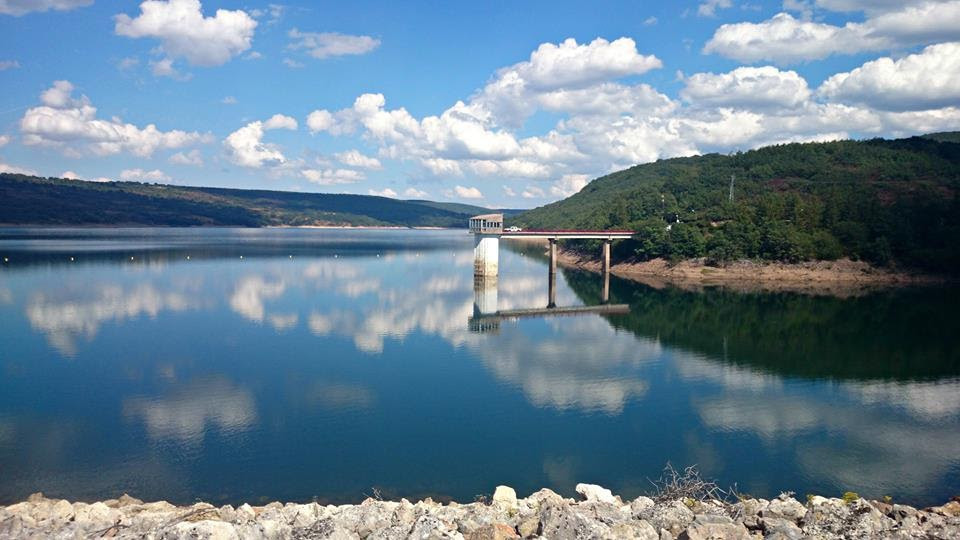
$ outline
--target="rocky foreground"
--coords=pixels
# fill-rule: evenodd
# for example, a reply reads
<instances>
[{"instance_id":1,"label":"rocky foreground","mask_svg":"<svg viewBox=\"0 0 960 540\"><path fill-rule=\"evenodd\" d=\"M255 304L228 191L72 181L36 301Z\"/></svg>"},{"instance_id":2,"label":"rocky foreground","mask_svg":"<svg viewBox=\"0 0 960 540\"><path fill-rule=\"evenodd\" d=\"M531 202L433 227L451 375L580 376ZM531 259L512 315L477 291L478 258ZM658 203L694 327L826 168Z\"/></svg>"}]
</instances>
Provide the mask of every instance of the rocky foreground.
<instances>
[{"instance_id":1,"label":"rocky foreground","mask_svg":"<svg viewBox=\"0 0 960 540\"><path fill-rule=\"evenodd\" d=\"M245 505L216 507L203 503L180 507L164 502L146 503L125 495L117 499L90 504L46 498L38 493L21 503L0 508L0 538L150 538L167 539L300 538L371 539L422 538L504 539L511 538L626 538L652 540L684 539L688 540L838 538L960 538L960 502L956 499L944 505L920 510L908 506L848 497L841 499L813 496L805 505L786 494L772 500L744 499L732 504L714 500L700 501L687 498L655 500L643 496L627 502L600 486L581 484L576 487L583 500L566 499L546 488L520 500L511 487L499 486L490 502L440 504L428 499L415 503L368 499L358 505L283 504L276 502L258 508Z\"/></svg>"}]
</instances>

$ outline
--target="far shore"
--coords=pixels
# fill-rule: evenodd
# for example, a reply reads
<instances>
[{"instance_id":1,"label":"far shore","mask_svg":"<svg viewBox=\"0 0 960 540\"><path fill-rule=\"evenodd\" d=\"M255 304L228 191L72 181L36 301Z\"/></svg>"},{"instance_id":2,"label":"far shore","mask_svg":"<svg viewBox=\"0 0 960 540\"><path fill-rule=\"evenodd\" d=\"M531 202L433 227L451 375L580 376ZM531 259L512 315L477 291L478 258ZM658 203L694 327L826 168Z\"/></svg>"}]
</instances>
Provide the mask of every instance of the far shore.
<instances>
[{"instance_id":1,"label":"far shore","mask_svg":"<svg viewBox=\"0 0 960 540\"><path fill-rule=\"evenodd\" d=\"M952 281L952 277L877 267L866 262L843 259L832 261L809 261L793 263L742 260L720 265L709 265L704 258L673 262L659 258L648 261L627 260L611 264L610 274L644 283L655 288L671 286L687 289L699 289L704 287L715 286L744 291L762 290L781 291L814 292L845 295L858 291L883 288L918 285L936 285ZM565 267L578 268L600 273L603 264L597 256L561 249L558 253L558 264Z\"/></svg>"}]
</instances>

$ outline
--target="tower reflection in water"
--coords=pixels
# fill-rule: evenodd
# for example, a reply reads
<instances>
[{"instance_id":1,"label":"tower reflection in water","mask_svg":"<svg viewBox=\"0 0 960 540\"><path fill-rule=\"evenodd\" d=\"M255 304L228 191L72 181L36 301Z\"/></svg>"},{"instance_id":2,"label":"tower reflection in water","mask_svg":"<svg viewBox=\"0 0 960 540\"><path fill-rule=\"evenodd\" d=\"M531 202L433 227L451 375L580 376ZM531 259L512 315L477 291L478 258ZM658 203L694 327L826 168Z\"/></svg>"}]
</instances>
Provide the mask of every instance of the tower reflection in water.
<instances>
[{"instance_id":1,"label":"tower reflection in water","mask_svg":"<svg viewBox=\"0 0 960 540\"><path fill-rule=\"evenodd\" d=\"M548 302L546 307L534 307L505 310L498 310L498 277L474 274L474 296L473 315L467 320L470 331L480 333L495 332L499 331L501 321L530 317L567 316L593 314L625 314L630 312L629 306L625 304L609 304L609 293L610 273L605 271L602 275L602 291L601 304L593 306L582 306L560 307L556 306L557 284L557 275L555 267L551 265L548 274Z\"/></svg>"}]
</instances>

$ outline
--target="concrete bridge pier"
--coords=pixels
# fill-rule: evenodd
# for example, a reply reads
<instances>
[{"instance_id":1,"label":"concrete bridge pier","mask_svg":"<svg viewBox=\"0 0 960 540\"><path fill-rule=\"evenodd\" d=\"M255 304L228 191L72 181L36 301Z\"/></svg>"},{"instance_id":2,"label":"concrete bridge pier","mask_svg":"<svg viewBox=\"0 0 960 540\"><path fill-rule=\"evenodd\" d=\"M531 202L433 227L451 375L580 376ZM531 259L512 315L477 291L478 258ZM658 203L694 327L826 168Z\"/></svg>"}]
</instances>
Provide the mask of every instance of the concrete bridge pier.
<instances>
[{"instance_id":1,"label":"concrete bridge pier","mask_svg":"<svg viewBox=\"0 0 960 540\"><path fill-rule=\"evenodd\" d=\"M549 238L549 272L551 276L555 276L557 269L557 238Z\"/></svg>"},{"instance_id":2,"label":"concrete bridge pier","mask_svg":"<svg viewBox=\"0 0 960 540\"><path fill-rule=\"evenodd\" d=\"M499 235L476 234L474 239L475 241L474 254L475 258L474 263L474 276L496 277L498 273L499 245Z\"/></svg>"},{"instance_id":3,"label":"concrete bridge pier","mask_svg":"<svg viewBox=\"0 0 960 540\"><path fill-rule=\"evenodd\" d=\"M602 271L604 275L609 274L610 268L610 264L611 240L604 240L603 244L602 255Z\"/></svg>"}]
</instances>

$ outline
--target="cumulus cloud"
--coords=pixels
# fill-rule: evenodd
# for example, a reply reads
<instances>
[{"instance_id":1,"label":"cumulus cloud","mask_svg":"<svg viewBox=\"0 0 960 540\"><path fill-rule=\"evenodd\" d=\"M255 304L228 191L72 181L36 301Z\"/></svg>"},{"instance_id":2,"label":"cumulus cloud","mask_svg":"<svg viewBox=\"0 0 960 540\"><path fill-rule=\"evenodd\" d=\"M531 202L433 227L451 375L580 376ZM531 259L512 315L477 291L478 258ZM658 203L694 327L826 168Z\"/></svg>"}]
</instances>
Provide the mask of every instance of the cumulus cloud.
<instances>
[{"instance_id":1,"label":"cumulus cloud","mask_svg":"<svg viewBox=\"0 0 960 540\"><path fill-rule=\"evenodd\" d=\"M452 191L452 195L460 198L467 199L480 199L484 197L480 190L474 187L467 187L456 185Z\"/></svg>"},{"instance_id":2,"label":"cumulus cloud","mask_svg":"<svg viewBox=\"0 0 960 540\"><path fill-rule=\"evenodd\" d=\"M298 127L297 121L292 117L280 114L275 114L262 125L265 130L280 129L296 130Z\"/></svg>"},{"instance_id":3,"label":"cumulus cloud","mask_svg":"<svg viewBox=\"0 0 960 540\"><path fill-rule=\"evenodd\" d=\"M42 145L58 148L68 155L80 155L87 152L99 155L109 155L127 152L147 158L159 149L173 149L210 141L210 135L176 130L163 132L151 123L143 128L122 121L116 117L106 120L96 118L97 110L86 96L75 98L71 95L74 88L70 81L55 81L53 86L41 94L42 105L28 109L20 122L23 143L29 145Z\"/></svg>"},{"instance_id":4,"label":"cumulus cloud","mask_svg":"<svg viewBox=\"0 0 960 540\"><path fill-rule=\"evenodd\" d=\"M535 186L529 186L521 192L521 197L526 199L541 198L545 196L543 189Z\"/></svg>"},{"instance_id":5,"label":"cumulus cloud","mask_svg":"<svg viewBox=\"0 0 960 540\"><path fill-rule=\"evenodd\" d=\"M404 190L404 196L409 198L416 199L423 199L429 197L429 193L425 191L411 187Z\"/></svg>"},{"instance_id":6,"label":"cumulus cloud","mask_svg":"<svg viewBox=\"0 0 960 540\"><path fill-rule=\"evenodd\" d=\"M286 163L286 158L276 146L263 142L264 130L263 122L255 121L231 133L224 141L224 145L230 158L234 163L245 167L260 168L266 163Z\"/></svg>"},{"instance_id":7,"label":"cumulus cloud","mask_svg":"<svg viewBox=\"0 0 960 540\"><path fill-rule=\"evenodd\" d=\"M377 147L378 158L407 161L420 166L423 176L458 179L459 188L440 191L448 198L467 198L484 187L473 182L491 180L502 186L506 180L553 180L536 189L504 189L506 197L566 197L578 192L591 178L619 169L664 158L734 150L795 141L823 141L856 136L900 136L955 128L960 110L944 100L933 103L943 108L926 110L883 110L850 98L831 99L824 90L816 95L797 72L771 66L743 66L724 73L697 73L680 79L684 85L677 100L672 99L645 83L618 80L660 66L657 58L640 54L632 41L624 38L612 41L599 39L583 46L569 39L561 44L541 44L528 60L497 70L489 81L466 100L457 101L439 114L417 118L403 107L389 108L384 94L360 94L351 106L338 110L317 109L305 118L311 133L327 133L337 136L358 136ZM527 118L541 110L560 116L553 128L534 136L520 136ZM949 80L960 80L945 68L930 99L949 100ZM938 54L942 65L951 65L947 45L921 54ZM915 71L913 58L900 61L898 72ZM347 166L361 167L359 160L345 160Z\"/></svg>"},{"instance_id":8,"label":"cumulus cloud","mask_svg":"<svg viewBox=\"0 0 960 540\"><path fill-rule=\"evenodd\" d=\"M9 143L11 139L11 137L7 135L0 135L0 147L2 147Z\"/></svg>"},{"instance_id":9,"label":"cumulus cloud","mask_svg":"<svg viewBox=\"0 0 960 540\"><path fill-rule=\"evenodd\" d=\"M238 103L238 100L233 96L225 96L221 101L222 104L229 105L233 105Z\"/></svg>"},{"instance_id":10,"label":"cumulus cloud","mask_svg":"<svg viewBox=\"0 0 960 540\"><path fill-rule=\"evenodd\" d=\"M724 9L729 8L733 5L731 0L708 0L699 4L697 12L699 16L708 17L715 17L717 9Z\"/></svg>"},{"instance_id":11,"label":"cumulus cloud","mask_svg":"<svg viewBox=\"0 0 960 540\"><path fill-rule=\"evenodd\" d=\"M369 195L385 197L393 198L397 198L398 196L397 192L390 188L385 188L381 190L368 189L368 193Z\"/></svg>"},{"instance_id":12,"label":"cumulus cloud","mask_svg":"<svg viewBox=\"0 0 960 540\"><path fill-rule=\"evenodd\" d=\"M781 71L771 65L762 67L741 67L727 73L699 73L691 76L685 82L687 86L679 93L685 100L697 106L762 108L767 107L795 107L807 101L811 94L806 81L794 71Z\"/></svg>"},{"instance_id":13,"label":"cumulus cloud","mask_svg":"<svg viewBox=\"0 0 960 540\"><path fill-rule=\"evenodd\" d=\"M26 175L30 175L34 176L38 175L37 171L27 168L17 166L0 161L0 173L21 174Z\"/></svg>"},{"instance_id":14,"label":"cumulus cloud","mask_svg":"<svg viewBox=\"0 0 960 540\"><path fill-rule=\"evenodd\" d=\"M134 169L126 169L121 171L120 176L121 180L134 181L169 182L171 181L171 177L159 169L149 170L149 171L139 168Z\"/></svg>"},{"instance_id":15,"label":"cumulus cloud","mask_svg":"<svg viewBox=\"0 0 960 540\"><path fill-rule=\"evenodd\" d=\"M377 159L363 154L357 150L350 150L348 151L335 154L336 159L345 165L353 167L369 169L374 170L378 170L382 169L382 163Z\"/></svg>"},{"instance_id":16,"label":"cumulus cloud","mask_svg":"<svg viewBox=\"0 0 960 540\"><path fill-rule=\"evenodd\" d=\"M788 13L780 13L761 23L744 22L722 25L704 47L704 53L713 53L746 62L769 61L778 64L788 64L824 58L833 54L854 54L867 51L888 50L937 41L960 40L960 0L939 3L931 2L918 5L908 5L896 11L885 12L869 17L862 23L849 22L842 26L819 22L796 19Z\"/></svg>"},{"instance_id":17,"label":"cumulus cloud","mask_svg":"<svg viewBox=\"0 0 960 540\"><path fill-rule=\"evenodd\" d=\"M0 14L19 16L32 12L43 12L52 10L59 11L65 11L87 6L92 4L94 0L0 0Z\"/></svg>"},{"instance_id":18,"label":"cumulus cloud","mask_svg":"<svg viewBox=\"0 0 960 540\"><path fill-rule=\"evenodd\" d=\"M298 125L296 120L291 117L280 114L276 114L264 122L258 121L252 122L233 132L224 141L224 146L231 161L238 165L253 168L262 168L265 164L274 165L286 164L287 159L277 146L263 141L264 131L279 129L297 130Z\"/></svg>"},{"instance_id":19,"label":"cumulus cloud","mask_svg":"<svg viewBox=\"0 0 960 540\"><path fill-rule=\"evenodd\" d=\"M181 81L187 81L192 78L192 74L187 73L183 73L173 66L173 60L169 58L165 58L163 59L149 62L152 74L157 77L166 77Z\"/></svg>"},{"instance_id":20,"label":"cumulus cloud","mask_svg":"<svg viewBox=\"0 0 960 540\"><path fill-rule=\"evenodd\" d=\"M368 53L376 49L381 43L379 39L363 35L350 35L333 32L318 33L314 32L302 32L295 28L287 32L292 41L287 47L292 50L304 50L311 56L318 59L324 59L329 57L349 55L360 55Z\"/></svg>"},{"instance_id":21,"label":"cumulus cloud","mask_svg":"<svg viewBox=\"0 0 960 540\"><path fill-rule=\"evenodd\" d=\"M199 166L203 166L204 162L203 158L199 150L195 149L188 152L178 152L170 156L168 161L173 164Z\"/></svg>"},{"instance_id":22,"label":"cumulus cloud","mask_svg":"<svg viewBox=\"0 0 960 540\"><path fill-rule=\"evenodd\" d=\"M132 38L154 38L161 41L163 52L172 57L183 57L191 64L199 66L212 66L221 65L250 48L257 21L242 10L232 10L218 9L213 17L204 17L200 0L146 0L140 4L141 13L134 19L124 13L114 16L116 34Z\"/></svg>"},{"instance_id":23,"label":"cumulus cloud","mask_svg":"<svg viewBox=\"0 0 960 540\"><path fill-rule=\"evenodd\" d=\"M13 60L0 60L0 71L4 71L10 69L16 69L20 67L19 61Z\"/></svg>"},{"instance_id":24,"label":"cumulus cloud","mask_svg":"<svg viewBox=\"0 0 960 540\"><path fill-rule=\"evenodd\" d=\"M960 42L936 44L925 48L921 53L909 55L897 60L887 57L880 58L866 63L852 71L835 74L825 81L818 90L819 94L839 102L860 104L884 110L899 111L932 109L960 105Z\"/></svg>"},{"instance_id":25,"label":"cumulus cloud","mask_svg":"<svg viewBox=\"0 0 960 540\"><path fill-rule=\"evenodd\" d=\"M313 183L325 186L356 183L365 179L365 175L358 171L347 169L317 169L305 168L300 171L301 176Z\"/></svg>"},{"instance_id":26,"label":"cumulus cloud","mask_svg":"<svg viewBox=\"0 0 960 540\"><path fill-rule=\"evenodd\" d=\"M577 193L585 187L590 180L589 175L583 174L569 174L563 176L550 187L551 194L558 197L566 198Z\"/></svg>"},{"instance_id":27,"label":"cumulus cloud","mask_svg":"<svg viewBox=\"0 0 960 540\"><path fill-rule=\"evenodd\" d=\"M79 180L93 182L110 182L113 180L106 177L86 178L82 177L79 173L71 170L67 170L60 174L60 178L72 180Z\"/></svg>"}]
</instances>

